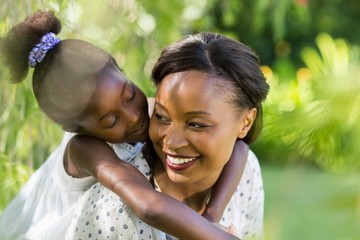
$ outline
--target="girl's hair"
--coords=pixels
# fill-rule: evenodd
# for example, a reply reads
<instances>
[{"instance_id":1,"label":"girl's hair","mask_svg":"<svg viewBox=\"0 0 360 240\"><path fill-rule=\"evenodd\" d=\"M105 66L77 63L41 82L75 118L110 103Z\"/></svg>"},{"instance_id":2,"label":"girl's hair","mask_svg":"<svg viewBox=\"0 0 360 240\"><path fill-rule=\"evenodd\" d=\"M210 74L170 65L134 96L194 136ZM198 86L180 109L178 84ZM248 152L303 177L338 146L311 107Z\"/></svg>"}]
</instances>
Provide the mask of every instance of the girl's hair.
<instances>
[{"instance_id":1,"label":"girl's hair","mask_svg":"<svg viewBox=\"0 0 360 240\"><path fill-rule=\"evenodd\" d=\"M77 118L85 108L94 90L98 75L106 68L111 68L118 69L116 62L108 53L87 42L75 39L68 39L61 41L53 48L46 53L45 57L41 62L36 64L33 74L33 90L36 98L42 110L55 122L68 129L78 129L75 123ZM55 34L59 33L61 29L61 24L58 18L54 16L53 12L45 11L37 11L22 22L12 28L1 44L1 49L4 63L8 66L11 76L11 82L16 83L21 82L27 75L29 69L28 62L29 53L41 39L44 35L51 32Z\"/></svg>"},{"instance_id":2,"label":"girl's hair","mask_svg":"<svg viewBox=\"0 0 360 240\"><path fill-rule=\"evenodd\" d=\"M212 76L220 77L222 81L216 85L222 87L223 91L230 96L239 111L250 108L257 108L257 116L250 130L247 135L243 140L249 144L256 140L261 131L263 123L262 116L262 107L261 102L265 100L269 90L269 86L266 82L264 77L260 69L260 63L256 54L247 46L237 41L218 34L204 32L188 36L177 42L166 47L162 52L152 71L152 80L157 87L168 74L179 72L193 70L198 70L208 73Z\"/></svg>"}]
</instances>

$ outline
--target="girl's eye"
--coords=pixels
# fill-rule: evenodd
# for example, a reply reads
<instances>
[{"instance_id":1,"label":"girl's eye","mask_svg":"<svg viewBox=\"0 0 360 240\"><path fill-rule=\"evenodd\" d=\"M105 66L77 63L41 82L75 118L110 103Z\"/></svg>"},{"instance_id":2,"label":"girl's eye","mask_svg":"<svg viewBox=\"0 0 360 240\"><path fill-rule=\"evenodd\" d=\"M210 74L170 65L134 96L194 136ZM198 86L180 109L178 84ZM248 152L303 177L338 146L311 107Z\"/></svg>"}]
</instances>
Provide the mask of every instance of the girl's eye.
<instances>
[{"instance_id":1,"label":"girl's eye","mask_svg":"<svg viewBox=\"0 0 360 240\"><path fill-rule=\"evenodd\" d=\"M110 128L114 128L112 127L116 126L117 122L118 124L119 119L119 115L115 114L117 115L114 115L113 122L109 127Z\"/></svg>"},{"instance_id":2,"label":"girl's eye","mask_svg":"<svg viewBox=\"0 0 360 240\"><path fill-rule=\"evenodd\" d=\"M131 87L131 93L130 97L125 101L128 102L129 102L135 98L136 94L136 92L132 86Z\"/></svg>"}]
</instances>

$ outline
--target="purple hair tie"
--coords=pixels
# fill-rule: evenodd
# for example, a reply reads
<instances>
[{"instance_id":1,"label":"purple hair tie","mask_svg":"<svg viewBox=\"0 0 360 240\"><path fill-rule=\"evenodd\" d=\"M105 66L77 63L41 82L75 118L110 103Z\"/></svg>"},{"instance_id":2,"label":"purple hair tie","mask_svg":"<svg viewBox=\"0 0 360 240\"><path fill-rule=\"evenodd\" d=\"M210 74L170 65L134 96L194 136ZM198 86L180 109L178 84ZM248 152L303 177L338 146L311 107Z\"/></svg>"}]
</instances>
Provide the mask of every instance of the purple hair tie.
<instances>
[{"instance_id":1,"label":"purple hair tie","mask_svg":"<svg viewBox=\"0 0 360 240\"><path fill-rule=\"evenodd\" d=\"M36 64L41 62L44 58L47 52L51 49L55 47L60 41L60 39L56 38L55 34L51 32L49 32L43 36L38 44L36 44L34 48L30 51L28 59L28 65L33 68L35 68Z\"/></svg>"}]
</instances>

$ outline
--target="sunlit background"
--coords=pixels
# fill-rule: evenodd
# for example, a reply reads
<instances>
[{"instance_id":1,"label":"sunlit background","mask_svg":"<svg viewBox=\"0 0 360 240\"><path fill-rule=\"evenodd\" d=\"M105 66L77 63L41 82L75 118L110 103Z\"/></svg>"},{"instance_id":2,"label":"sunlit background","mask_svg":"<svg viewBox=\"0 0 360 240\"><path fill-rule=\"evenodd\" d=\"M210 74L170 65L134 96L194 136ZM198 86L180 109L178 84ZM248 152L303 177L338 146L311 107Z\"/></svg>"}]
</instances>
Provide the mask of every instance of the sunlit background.
<instances>
[{"instance_id":1,"label":"sunlit background","mask_svg":"<svg viewBox=\"0 0 360 240\"><path fill-rule=\"evenodd\" d=\"M251 147L261 161L266 195L265 216L265 228L266 240L311 240L326 239L347 240L360 239L360 48L360 5L358 0L167 0L160 1L135 0L2 0L0 4L0 37L4 36L11 26L19 22L37 9L53 10L63 23L63 28L59 38L77 38L88 41L112 53L129 78L136 82L148 96L153 96L154 90L149 80L151 69L162 48L186 34L202 31L218 32L239 40L252 47L258 54L262 63L262 69L271 87L271 92L264 106L264 130L258 141ZM0 65L0 212L19 190L32 172L42 163L58 144L63 132L40 111L32 94L30 78L18 85L12 85L7 81L8 71Z\"/></svg>"}]
</instances>

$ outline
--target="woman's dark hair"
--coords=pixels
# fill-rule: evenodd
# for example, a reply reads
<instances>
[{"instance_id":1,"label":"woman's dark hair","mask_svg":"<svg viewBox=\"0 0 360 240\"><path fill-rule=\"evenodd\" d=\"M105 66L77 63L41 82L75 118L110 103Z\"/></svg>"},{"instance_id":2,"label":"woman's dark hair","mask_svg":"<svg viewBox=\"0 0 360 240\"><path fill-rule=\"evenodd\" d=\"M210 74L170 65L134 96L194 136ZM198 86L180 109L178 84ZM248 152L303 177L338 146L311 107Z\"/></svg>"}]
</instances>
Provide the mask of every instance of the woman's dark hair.
<instances>
[{"instance_id":1,"label":"woman's dark hair","mask_svg":"<svg viewBox=\"0 0 360 240\"><path fill-rule=\"evenodd\" d=\"M152 71L152 80L157 87L165 77L172 73L194 70L202 71L218 77L223 80L221 84L224 86L224 90L232 97L233 102L238 110L253 108L257 108L257 116L250 130L247 135L243 140L249 144L256 140L261 131L263 123L262 116L262 101L264 101L269 91L269 87L260 69L260 63L256 54L247 46L240 42L218 34L204 32L197 34L188 36L177 42L166 47L162 52Z\"/></svg>"},{"instance_id":2,"label":"woman's dark hair","mask_svg":"<svg viewBox=\"0 0 360 240\"><path fill-rule=\"evenodd\" d=\"M36 98L42 110L53 120L57 123L66 128L77 129L74 125L76 119L85 108L95 88L95 81L101 71L105 68L118 68L114 59L106 52L87 42L75 39L69 39L61 41L53 48L46 53L45 57L41 62L36 64L33 76L33 90ZM61 29L61 24L58 18L54 16L53 12L45 11L37 11L22 22L12 28L6 37L1 41L1 50L4 63L9 67L11 80L14 84L20 82L26 78L29 69L28 62L28 57L30 52L46 33L51 33L58 34Z\"/></svg>"}]
</instances>

